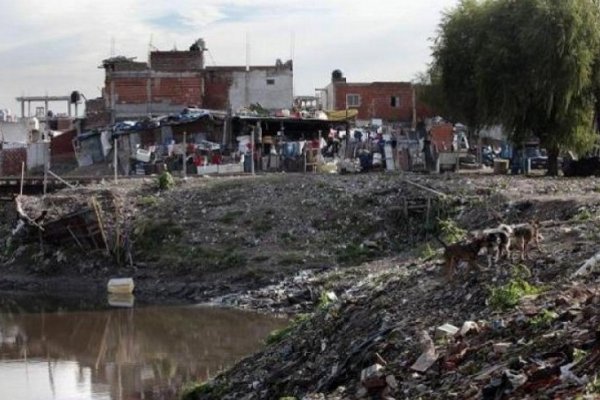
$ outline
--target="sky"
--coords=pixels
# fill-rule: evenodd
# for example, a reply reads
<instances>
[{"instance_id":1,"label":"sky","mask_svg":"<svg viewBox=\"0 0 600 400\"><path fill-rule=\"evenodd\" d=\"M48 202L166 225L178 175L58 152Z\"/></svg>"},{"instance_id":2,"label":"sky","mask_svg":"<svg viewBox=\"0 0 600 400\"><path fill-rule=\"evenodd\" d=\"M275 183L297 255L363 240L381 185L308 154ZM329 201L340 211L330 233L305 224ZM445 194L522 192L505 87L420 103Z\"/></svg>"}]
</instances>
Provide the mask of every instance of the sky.
<instances>
[{"instance_id":1,"label":"sky","mask_svg":"<svg viewBox=\"0 0 600 400\"><path fill-rule=\"evenodd\" d=\"M14 98L23 95L67 95L77 89L89 99L100 96L104 78L101 61L113 55L136 57L138 61L146 61L150 46L163 50L186 50L197 38L204 38L209 51L204 62L208 65L245 65L249 42L249 64L274 65L276 59L294 59L294 95L314 95L314 89L326 86L334 69L341 69L349 81L410 81L430 63L431 47L442 13L456 5L458 0L225 0L0 0L0 108L10 108L14 114L20 114L20 107ZM57 112L64 112L65 107L51 106Z\"/></svg>"}]
</instances>

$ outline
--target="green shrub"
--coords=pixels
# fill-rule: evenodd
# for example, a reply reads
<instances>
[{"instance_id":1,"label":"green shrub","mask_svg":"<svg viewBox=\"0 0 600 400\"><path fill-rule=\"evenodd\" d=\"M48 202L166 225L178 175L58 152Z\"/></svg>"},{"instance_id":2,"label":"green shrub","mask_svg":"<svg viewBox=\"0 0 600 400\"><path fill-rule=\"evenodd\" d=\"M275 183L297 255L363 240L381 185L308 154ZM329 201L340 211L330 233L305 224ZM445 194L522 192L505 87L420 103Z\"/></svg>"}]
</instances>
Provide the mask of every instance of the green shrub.
<instances>
[{"instance_id":1,"label":"green shrub","mask_svg":"<svg viewBox=\"0 0 600 400\"><path fill-rule=\"evenodd\" d=\"M159 190L164 191L170 190L171 189L175 187L175 181L172 175L167 171L163 171L159 176L157 179L158 181L158 186Z\"/></svg>"},{"instance_id":2,"label":"green shrub","mask_svg":"<svg viewBox=\"0 0 600 400\"><path fill-rule=\"evenodd\" d=\"M147 196L144 196L138 199L137 204L142 207L151 207L157 205L159 202L159 198L155 196L151 195Z\"/></svg>"},{"instance_id":3,"label":"green shrub","mask_svg":"<svg viewBox=\"0 0 600 400\"><path fill-rule=\"evenodd\" d=\"M548 328L552 325L553 321L558 318L558 314L552 311L549 311L545 309L539 314L530 320L529 322L532 327L536 329L543 328Z\"/></svg>"},{"instance_id":4,"label":"green shrub","mask_svg":"<svg viewBox=\"0 0 600 400\"><path fill-rule=\"evenodd\" d=\"M592 212L587 208L580 208L577 212L571 219L572 221L581 222L586 222L592 220L595 216L593 212Z\"/></svg>"},{"instance_id":5,"label":"green shrub","mask_svg":"<svg viewBox=\"0 0 600 400\"><path fill-rule=\"evenodd\" d=\"M294 329L310 319L310 314L301 314L294 318L288 326L281 329L278 329L271 332L265 341L266 344L269 345L275 344L280 342L284 339L289 336Z\"/></svg>"},{"instance_id":6,"label":"green shrub","mask_svg":"<svg viewBox=\"0 0 600 400\"><path fill-rule=\"evenodd\" d=\"M421 247L419 251L420 257L423 261L427 261L433 258L437 255L437 251L432 247L430 243L426 243L425 245Z\"/></svg>"},{"instance_id":7,"label":"green shrub","mask_svg":"<svg viewBox=\"0 0 600 400\"><path fill-rule=\"evenodd\" d=\"M438 220L439 228L444 240L448 243L452 243L457 242L462 240L466 237L467 231L459 227L454 220L450 219Z\"/></svg>"},{"instance_id":8,"label":"green shrub","mask_svg":"<svg viewBox=\"0 0 600 400\"><path fill-rule=\"evenodd\" d=\"M530 295L539 294L542 290L530 284L525 280L521 278L514 278L506 284L502 286L494 288L491 288L488 303L493 309L500 310L507 310L515 307L523 296Z\"/></svg>"},{"instance_id":9,"label":"green shrub","mask_svg":"<svg viewBox=\"0 0 600 400\"><path fill-rule=\"evenodd\" d=\"M181 400L194 400L200 398L200 396L209 396L213 398L220 398L224 395L226 391L226 387L223 385L210 382L206 382L199 384L194 384L187 388L183 390L183 394L181 396Z\"/></svg>"}]
</instances>

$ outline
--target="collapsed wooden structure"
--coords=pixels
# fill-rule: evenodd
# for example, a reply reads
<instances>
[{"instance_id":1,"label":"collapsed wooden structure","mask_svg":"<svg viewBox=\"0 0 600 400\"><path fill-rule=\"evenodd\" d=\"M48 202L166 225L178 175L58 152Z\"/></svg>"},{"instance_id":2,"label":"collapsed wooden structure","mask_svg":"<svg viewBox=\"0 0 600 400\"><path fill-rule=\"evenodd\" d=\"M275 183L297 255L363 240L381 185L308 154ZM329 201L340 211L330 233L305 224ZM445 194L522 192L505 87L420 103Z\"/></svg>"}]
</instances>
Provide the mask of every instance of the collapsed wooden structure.
<instances>
[{"instance_id":1,"label":"collapsed wooden structure","mask_svg":"<svg viewBox=\"0 0 600 400\"><path fill-rule=\"evenodd\" d=\"M35 243L39 241L40 245L48 244L63 247L78 247L82 252L95 251L100 251L116 257L119 262L124 249L124 238L118 223L119 213L117 205L118 201L113 194L108 192L95 195L79 193L68 196L54 196L50 199L30 196L18 196L14 199L20 222L13 232L13 236L17 237L24 243ZM106 231L108 226L114 227L110 232ZM97 196L104 196L100 202ZM115 209L108 210L109 206Z\"/></svg>"}]
</instances>

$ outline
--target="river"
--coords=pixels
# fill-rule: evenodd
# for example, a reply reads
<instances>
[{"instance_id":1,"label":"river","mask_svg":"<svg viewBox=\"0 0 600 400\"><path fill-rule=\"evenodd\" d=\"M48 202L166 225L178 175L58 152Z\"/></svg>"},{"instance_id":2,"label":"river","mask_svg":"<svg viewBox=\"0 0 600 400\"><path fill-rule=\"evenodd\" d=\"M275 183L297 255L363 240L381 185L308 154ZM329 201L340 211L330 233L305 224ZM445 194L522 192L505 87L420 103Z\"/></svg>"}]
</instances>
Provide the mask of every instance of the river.
<instances>
[{"instance_id":1,"label":"river","mask_svg":"<svg viewBox=\"0 0 600 400\"><path fill-rule=\"evenodd\" d=\"M90 400L173 399L187 383L205 381L242 358L260 349L265 338L271 331L287 325L286 319L248 312L203 306L156 306L112 307L107 304L92 304L79 300L70 301L0 293L0 399L21 400ZM114 305L131 306L129 299L112 299Z\"/></svg>"}]
</instances>

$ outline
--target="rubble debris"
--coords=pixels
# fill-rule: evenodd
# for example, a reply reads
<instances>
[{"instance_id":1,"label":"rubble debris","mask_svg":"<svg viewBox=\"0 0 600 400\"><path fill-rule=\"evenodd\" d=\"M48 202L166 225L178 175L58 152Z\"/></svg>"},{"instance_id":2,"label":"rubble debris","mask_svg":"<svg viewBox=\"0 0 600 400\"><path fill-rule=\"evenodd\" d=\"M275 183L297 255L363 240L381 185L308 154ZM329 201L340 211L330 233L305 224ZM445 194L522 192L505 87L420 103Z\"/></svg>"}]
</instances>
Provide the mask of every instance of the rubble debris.
<instances>
[{"instance_id":1,"label":"rubble debris","mask_svg":"<svg viewBox=\"0 0 600 400\"><path fill-rule=\"evenodd\" d=\"M473 332L478 333L480 330L479 326L476 322L472 321L465 321L460 329L458 333L459 336L466 336L469 332Z\"/></svg>"},{"instance_id":2,"label":"rubble debris","mask_svg":"<svg viewBox=\"0 0 600 400\"><path fill-rule=\"evenodd\" d=\"M573 277L575 277L587 274L591 272L596 266L600 260L600 252L598 252L592 257L587 260L586 261L573 275Z\"/></svg>"},{"instance_id":3,"label":"rubble debris","mask_svg":"<svg viewBox=\"0 0 600 400\"><path fill-rule=\"evenodd\" d=\"M373 364L373 365L361 371L361 382L364 387L368 389L381 388L386 386L386 377L384 371L384 367L379 364Z\"/></svg>"},{"instance_id":4,"label":"rubble debris","mask_svg":"<svg viewBox=\"0 0 600 400\"><path fill-rule=\"evenodd\" d=\"M493 343L493 348L494 352L498 354L502 353L506 353L510 348L512 345L511 343L503 342Z\"/></svg>"},{"instance_id":5,"label":"rubble debris","mask_svg":"<svg viewBox=\"0 0 600 400\"><path fill-rule=\"evenodd\" d=\"M385 383L378 381L377 396L394 398L467 399L533 398L539 394L549 398L575 398L589 390L586 379L596 375L595 369L600 363L596 333L600 318L594 307L600 303L600 291L595 274L581 275L574 281L570 278L583 262L596 252L594 238L600 231L590 218L577 217L581 205L571 197L573 193L586 193L590 182L570 187L569 199L555 198L556 184L527 181L525 192L535 196L548 196L547 200L533 200L516 193L520 182L508 180L506 192L514 192L514 201L491 202L492 212L465 206L456 218L466 228L495 226L499 217L512 224L540 217L545 254L534 248L522 268L502 259L496 268L484 268L476 274L461 273L456 283L448 284L440 277L440 266L435 257L403 255L387 262L388 267L361 277L343 289L334 289L339 299L335 310L319 310L302 328L291 332L288 343L272 346L218 378L219 382L230 384L230 399L240 395L237 382L244 380L249 371L260 376L272 376L272 371L293 364L296 372L283 383L266 382L267 391L255 397L259 399L275 398L282 392L300 395L321 395L326 399L343 399L366 398L370 393L358 377L375 362L384 367ZM510 297L511 307L496 309L488 302L494 288L510 287L509 282L520 279L536 291L534 296L510 291L501 294ZM345 396L335 397L334 390L341 385L345 388ZM285 361L276 361L285 348ZM398 387L386 380L393 375ZM590 207L599 200L590 195ZM325 337L327 345L324 351L320 345ZM426 181L427 186L442 189ZM453 321L461 321L460 330Z\"/></svg>"},{"instance_id":6,"label":"rubble debris","mask_svg":"<svg viewBox=\"0 0 600 400\"><path fill-rule=\"evenodd\" d=\"M422 331L420 341L422 354L411 367L412 370L419 372L424 372L428 370L437 360L439 356L436 351L434 342L426 331Z\"/></svg>"},{"instance_id":7,"label":"rubble debris","mask_svg":"<svg viewBox=\"0 0 600 400\"><path fill-rule=\"evenodd\" d=\"M124 206L121 221L129 221L146 235L134 237L135 246L155 234L135 260L134 267L115 271L93 259L72 261L78 245L69 238L69 247L52 249L52 260L60 249L69 261L60 266L77 278L91 276L104 286L110 276L132 276L137 286L154 287L172 298L200 301L214 299L220 304L259 309L268 312L312 313L283 337L214 380L224 399L269 399L287 396L350 400L362 393L361 372L376 363L384 367L381 397L442 399L453 398L528 398L540 393L549 398L572 398L588 394L585 379L594 383L600 361L598 336L600 292L595 271L572 278L573 273L595 253L600 230L595 219L600 202L596 193L600 180L555 180L502 177L453 176L440 178L413 176L409 179L451 197L440 204L450 211L455 224L466 230L485 229L502 221L511 224L540 218L545 254L532 247L530 260L523 261L529 272L501 259L497 268L483 268L477 274L460 273L452 285L442 281L437 252L427 258L422 246L429 238L423 224L427 201L421 189L388 175L338 176L314 175L258 177L253 180L235 179L188 182L160 195L143 190L139 196L118 196L123 201L144 203L139 214ZM524 299L512 292L511 307L494 310L489 301L491 290L503 286L518 277L537 289L537 295ZM449 340L432 341L436 328L451 321L462 328ZM14 252L1 260L12 274L18 267L10 258L29 254L34 244L16 244ZM101 206L104 225L126 227L106 211L113 198L95 193ZM91 192L73 188L56 194L56 199L75 198L75 208L86 202ZM47 222L72 210L67 199L62 207L48 207ZM328 292L336 293L337 300L323 307L317 307ZM511 343L506 351L494 352L494 344ZM108 244L115 243L115 231L107 231ZM377 243L377 249L360 245L369 241ZM415 206L407 215L400 205ZM419 347L423 330L429 338ZM193 260L183 256L193 247ZM398 382L397 388L387 380L390 375Z\"/></svg>"},{"instance_id":8,"label":"rubble debris","mask_svg":"<svg viewBox=\"0 0 600 400\"><path fill-rule=\"evenodd\" d=\"M436 339L449 337L453 337L455 335L459 332L459 328L455 326L448 323L445 324L440 326L436 328Z\"/></svg>"}]
</instances>

